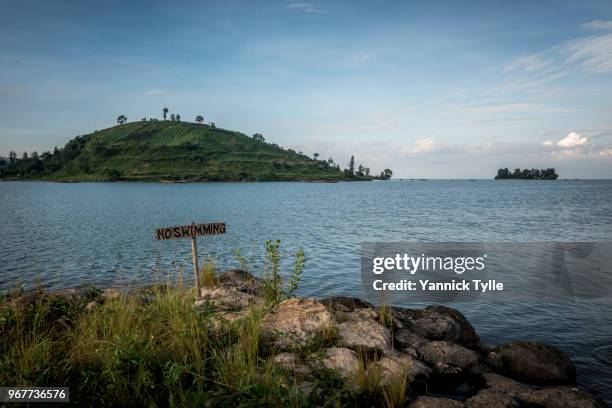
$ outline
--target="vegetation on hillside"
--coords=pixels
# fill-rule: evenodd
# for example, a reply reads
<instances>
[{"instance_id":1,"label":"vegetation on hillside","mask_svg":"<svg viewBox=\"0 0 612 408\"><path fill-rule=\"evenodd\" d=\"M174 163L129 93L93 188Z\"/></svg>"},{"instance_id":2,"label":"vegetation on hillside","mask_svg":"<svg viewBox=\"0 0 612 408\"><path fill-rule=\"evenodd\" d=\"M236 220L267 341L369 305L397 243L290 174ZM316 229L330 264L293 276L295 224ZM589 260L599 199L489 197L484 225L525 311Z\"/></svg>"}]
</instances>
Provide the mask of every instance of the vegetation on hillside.
<instances>
[{"instance_id":1,"label":"vegetation on hillside","mask_svg":"<svg viewBox=\"0 0 612 408\"><path fill-rule=\"evenodd\" d=\"M516 168L514 172L510 172L508 168L502 168L504 169L499 169L497 175L495 176L495 180L506 179L513 179L536 180L555 180L558 178L558 174L556 173L554 168L540 169L522 169Z\"/></svg>"},{"instance_id":2,"label":"vegetation on hillside","mask_svg":"<svg viewBox=\"0 0 612 408\"><path fill-rule=\"evenodd\" d=\"M138 181L272 181L318 180L322 181L388 179L393 174L388 168L378 176L372 176L369 169L361 165L356 166L353 156L345 171L331 158L321 161L317 152L311 158L302 153L267 142L261 134L257 133L250 137L242 133L218 128L212 123L204 124L202 115L195 117L196 123L182 122L180 115L172 113L169 120L145 119L128 124L126 115L119 115L116 126L72 139L61 149L56 148L51 152L24 154L19 158L15 152L11 152L8 159L0 159L0 179L41 179L75 181L113 181L117 180ZM165 107L162 114L167 117L168 111Z\"/></svg>"}]
</instances>

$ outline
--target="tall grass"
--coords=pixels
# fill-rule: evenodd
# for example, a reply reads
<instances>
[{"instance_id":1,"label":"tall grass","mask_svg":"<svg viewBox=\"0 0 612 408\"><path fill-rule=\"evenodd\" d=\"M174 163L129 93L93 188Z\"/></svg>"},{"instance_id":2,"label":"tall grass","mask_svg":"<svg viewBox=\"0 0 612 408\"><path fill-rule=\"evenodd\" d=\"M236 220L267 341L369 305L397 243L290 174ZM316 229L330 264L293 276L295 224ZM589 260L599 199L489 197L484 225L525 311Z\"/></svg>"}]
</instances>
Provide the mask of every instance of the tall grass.
<instances>
[{"instance_id":1,"label":"tall grass","mask_svg":"<svg viewBox=\"0 0 612 408\"><path fill-rule=\"evenodd\" d=\"M53 295L38 294L35 302L24 305L18 303L18 298L4 298L0 304L0 384L15 386L69 385L72 403L82 406L191 406L207 401L215 406L235 406L238 400L245 406L288 395L287 406L302 406L304 399L294 387L284 381L282 373L263 358L260 343L260 325L264 310L254 309L246 318L227 325L213 325L215 310L193 308L194 294L179 286L156 285L144 294L122 294L119 298L100 304L91 311L84 310L85 302L75 298L61 301Z\"/></svg>"},{"instance_id":2,"label":"tall grass","mask_svg":"<svg viewBox=\"0 0 612 408\"><path fill-rule=\"evenodd\" d=\"M273 303L255 306L243 317L234 321L227 320L211 304L195 308L196 293L183 286L182 271L177 278L167 277L166 281L147 288L123 292L116 298L103 300L100 291L92 287L81 288L79 295L45 293L41 290L31 295L15 292L0 299L0 386L69 386L72 406L139 406L185 407L196 406L246 407L277 406L281 403L286 407L323 406L354 406L361 397L373 402L377 397L381 405L397 405L405 400L405 384L398 384L399 388L380 389L377 378L365 375L365 361L360 377L361 389L346 387L338 377L315 369L310 377L286 371L273 363L271 358L277 351L262 343L262 320ZM305 258L299 251L287 288L283 289L280 280L280 259L279 244L273 243L268 259L272 281L264 281L276 302L292 295L297 286ZM305 362L315 353L321 353L328 347L336 345L338 336L337 325L325 326L316 340L296 352L297 358ZM212 285L218 282L213 263L203 264L200 276L204 285ZM309 395L303 392L305 381L317 387L317 391Z\"/></svg>"}]
</instances>

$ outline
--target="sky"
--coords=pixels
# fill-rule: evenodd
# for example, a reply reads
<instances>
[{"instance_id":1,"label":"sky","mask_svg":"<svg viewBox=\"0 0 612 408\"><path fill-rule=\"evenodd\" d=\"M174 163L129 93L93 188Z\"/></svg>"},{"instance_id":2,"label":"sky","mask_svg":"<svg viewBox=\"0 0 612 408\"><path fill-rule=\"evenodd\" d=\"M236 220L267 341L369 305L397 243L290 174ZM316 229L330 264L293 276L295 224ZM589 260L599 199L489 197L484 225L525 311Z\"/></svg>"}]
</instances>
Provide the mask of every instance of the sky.
<instances>
[{"instance_id":1,"label":"sky","mask_svg":"<svg viewBox=\"0 0 612 408\"><path fill-rule=\"evenodd\" d=\"M201 114L206 122L248 134L262 133L268 141L309 154L316 152L345 166L351 155L374 172L391 167L396 178L491 178L500 167L555 167L562 178L612 178L612 2L607 0L551 1L259 1L117 2L0 0L0 153L51 150L78 135L113 126L121 113L131 121L146 117L161 118L164 105L187 121Z\"/></svg>"}]
</instances>

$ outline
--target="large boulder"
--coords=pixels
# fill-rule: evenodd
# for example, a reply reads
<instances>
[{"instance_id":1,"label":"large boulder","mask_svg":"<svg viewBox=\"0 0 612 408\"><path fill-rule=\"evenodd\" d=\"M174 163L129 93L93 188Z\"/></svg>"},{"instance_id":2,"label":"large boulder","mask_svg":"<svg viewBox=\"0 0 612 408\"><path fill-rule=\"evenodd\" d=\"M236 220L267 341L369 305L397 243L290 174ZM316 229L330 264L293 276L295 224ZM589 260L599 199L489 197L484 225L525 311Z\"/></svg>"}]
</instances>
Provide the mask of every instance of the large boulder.
<instances>
[{"instance_id":1,"label":"large boulder","mask_svg":"<svg viewBox=\"0 0 612 408\"><path fill-rule=\"evenodd\" d=\"M466 406L462 402L450 399L425 396L419 396L408 406L411 408L462 408Z\"/></svg>"},{"instance_id":2,"label":"large boulder","mask_svg":"<svg viewBox=\"0 0 612 408\"><path fill-rule=\"evenodd\" d=\"M312 372L310 368L307 364L301 362L297 355L289 352L283 352L278 354L277 354L271 358L271 361L278 366L281 367L287 371L300 376L310 376Z\"/></svg>"},{"instance_id":3,"label":"large boulder","mask_svg":"<svg viewBox=\"0 0 612 408\"><path fill-rule=\"evenodd\" d=\"M411 382L417 379L427 379L432 372L431 368L419 360L413 357L403 353L396 352L394 353L388 353L377 361L369 365L366 373L368 377L377 378L381 385L386 385L394 381L403 380Z\"/></svg>"},{"instance_id":4,"label":"large boulder","mask_svg":"<svg viewBox=\"0 0 612 408\"><path fill-rule=\"evenodd\" d=\"M101 292L100 297L100 298L103 302L110 301L114 300L119 298L121 294L120 291L114 288L106 288Z\"/></svg>"},{"instance_id":5,"label":"large boulder","mask_svg":"<svg viewBox=\"0 0 612 408\"><path fill-rule=\"evenodd\" d=\"M575 387L567 386L559 386L543 387L525 384L497 374L491 373L487 373L483 375L487 389L503 393L513 398L525 406L543 408L604 408L605 404L591 395Z\"/></svg>"},{"instance_id":6,"label":"large boulder","mask_svg":"<svg viewBox=\"0 0 612 408\"><path fill-rule=\"evenodd\" d=\"M289 371L294 370L298 365L298 359L296 355L292 353L288 352L284 352L277 354L270 359L275 364Z\"/></svg>"},{"instance_id":7,"label":"large boulder","mask_svg":"<svg viewBox=\"0 0 612 408\"><path fill-rule=\"evenodd\" d=\"M443 340L458 343L470 348L480 348L480 339L473 327L461 312L455 309L440 305L432 305L420 310L392 308L396 323L400 329L408 329L431 340Z\"/></svg>"},{"instance_id":8,"label":"large boulder","mask_svg":"<svg viewBox=\"0 0 612 408\"><path fill-rule=\"evenodd\" d=\"M337 372L343 378L347 379L356 377L360 368L360 364L356 352L348 348L336 347L332 347L325 350L324 358L321 361L323 367Z\"/></svg>"},{"instance_id":9,"label":"large boulder","mask_svg":"<svg viewBox=\"0 0 612 408\"><path fill-rule=\"evenodd\" d=\"M568 357L561 351L551 346L539 342L529 341L513 341L505 344L492 350L487 356L486 361L493 369L502 374L522 382L545 385L564 385L574 384L576 379L576 369Z\"/></svg>"},{"instance_id":10,"label":"large boulder","mask_svg":"<svg viewBox=\"0 0 612 408\"><path fill-rule=\"evenodd\" d=\"M414 356L418 356L418 349L428 342L429 340L423 336L414 332L409 329L400 329L394 333L394 347L406 353Z\"/></svg>"},{"instance_id":11,"label":"large boulder","mask_svg":"<svg viewBox=\"0 0 612 408\"><path fill-rule=\"evenodd\" d=\"M361 299L357 298L340 296L336 296L323 299L320 302L327 306L334 311L349 312L359 309L374 309L374 306L370 303Z\"/></svg>"},{"instance_id":12,"label":"large boulder","mask_svg":"<svg viewBox=\"0 0 612 408\"><path fill-rule=\"evenodd\" d=\"M333 324L333 317L331 313L324 305L312 298L292 298L279 303L274 309L266 314L262 322L261 328L263 337L270 340L271 344L279 348L284 349L302 346L313 340L322 333L325 329Z\"/></svg>"},{"instance_id":13,"label":"large boulder","mask_svg":"<svg viewBox=\"0 0 612 408\"><path fill-rule=\"evenodd\" d=\"M389 330L373 318L373 312L366 309L350 312L342 314L343 321L339 326L339 334L340 342L343 346L354 349L383 352L392 348L391 334Z\"/></svg>"},{"instance_id":14,"label":"large boulder","mask_svg":"<svg viewBox=\"0 0 612 408\"><path fill-rule=\"evenodd\" d=\"M195 302L196 307L200 307L205 305L208 303L216 307L220 310L227 311L235 311L244 309L250 306L263 303L263 299L245 292L239 291L233 288L225 287L203 287L201 290L201 298Z\"/></svg>"},{"instance_id":15,"label":"large boulder","mask_svg":"<svg viewBox=\"0 0 612 408\"><path fill-rule=\"evenodd\" d=\"M449 373L449 367L458 368L457 373L464 372L478 374L483 372L480 355L474 351L454 343L447 341L431 341L421 345L417 351L418 356L424 361L434 366L434 368L443 368L443 373Z\"/></svg>"},{"instance_id":16,"label":"large boulder","mask_svg":"<svg viewBox=\"0 0 612 408\"><path fill-rule=\"evenodd\" d=\"M605 404L591 395L574 387L563 386L565 387L546 387L538 389L528 393L519 394L519 399L525 406L547 408L605 408Z\"/></svg>"},{"instance_id":17,"label":"large boulder","mask_svg":"<svg viewBox=\"0 0 612 408\"><path fill-rule=\"evenodd\" d=\"M519 402L511 396L502 392L487 388L480 391L474 396L466 400L466 404L467 408L516 408L520 407Z\"/></svg>"},{"instance_id":18,"label":"large boulder","mask_svg":"<svg viewBox=\"0 0 612 408\"><path fill-rule=\"evenodd\" d=\"M498 374L492 373L486 373L482 375L487 387L507 394L515 397L523 393L532 391L534 387L524 384Z\"/></svg>"},{"instance_id":19,"label":"large boulder","mask_svg":"<svg viewBox=\"0 0 612 408\"><path fill-rule=\"evenodd\" d=\"M218 280L220 285L234 289L235 289L241 292L245 292L257 296L263 296L263 285L261 279L255 277L246 271L238 269L232 269L220 274Z\"/></svg>"}]
</instances>

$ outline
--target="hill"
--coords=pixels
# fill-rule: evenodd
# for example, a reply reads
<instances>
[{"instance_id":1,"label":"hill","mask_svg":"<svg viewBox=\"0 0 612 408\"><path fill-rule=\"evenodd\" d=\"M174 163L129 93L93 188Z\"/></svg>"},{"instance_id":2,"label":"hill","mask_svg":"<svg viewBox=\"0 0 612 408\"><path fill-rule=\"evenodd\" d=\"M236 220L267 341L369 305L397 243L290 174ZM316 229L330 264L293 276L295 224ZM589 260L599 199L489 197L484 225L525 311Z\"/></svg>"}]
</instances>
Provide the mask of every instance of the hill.
<instances>
[{"instance_id":1,"label":"hill","mask_svg":"<svg viewBox=\"0 0 612 408\"><path fill-rule=\"evenodd\" d=\"M64 148L17 159L15 155L0 165L0 177L15 179L40 179L74 181L124 180L129 181L267 181L321 180L326 181L355 179L367 180L375 177L353 175L326 161L313 159L305 155L272 143L266 143L261 135L248 136L243 133L217 128L213 125L173 121L140 121L119 125L75 138L68 142Z\"/></svg>"}]
</instances>

